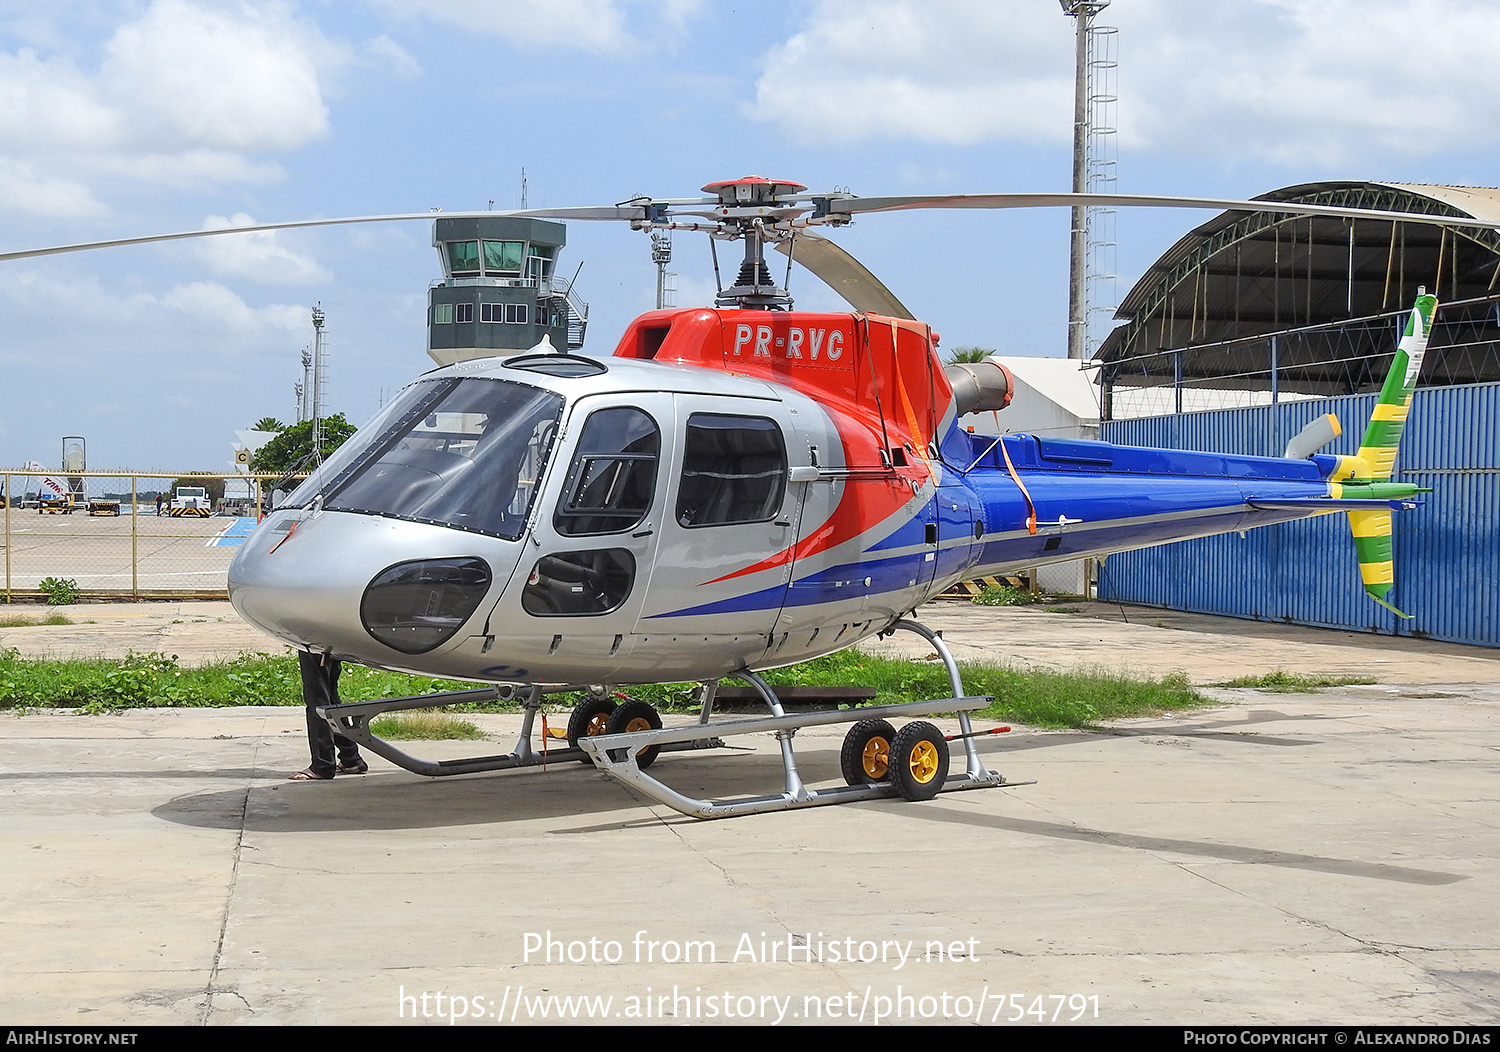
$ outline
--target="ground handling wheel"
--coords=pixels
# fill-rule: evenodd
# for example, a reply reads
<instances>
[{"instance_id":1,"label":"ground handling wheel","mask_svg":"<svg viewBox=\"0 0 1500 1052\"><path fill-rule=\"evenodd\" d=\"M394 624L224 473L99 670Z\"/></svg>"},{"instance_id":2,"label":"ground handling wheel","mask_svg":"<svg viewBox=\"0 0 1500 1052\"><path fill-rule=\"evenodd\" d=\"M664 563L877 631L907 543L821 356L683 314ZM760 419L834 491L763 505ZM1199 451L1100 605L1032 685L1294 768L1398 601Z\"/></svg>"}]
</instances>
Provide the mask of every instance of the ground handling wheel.
<instances>
[{"instance_id":1,"label":"ground handling wheel","mask_svg":"<svg viewBox=\"0 0 1500 1052\"><path fill-rule=\"evenodd\" d=\"M633 732L662 728L660 715L650 704L636 699L628 699L617 707L608 720L606 732L610 734ZM655 760L660 750L659 746L651 745L637 751L636 762L638 769L645 769ZM612 760L624 760L624 750L614 750L609 754Z\"/></svg>"},{"instance_id":2,"label":"ground handling wheel","mask_svg":"<svg viewBox=\"0 0 1500 1052\"><path fill-rule=\"evenodd\" d=\"M893 727L886 719L863 720L852 725L846 734L841 750L840 760L842 773L847 784L856 786L885 781L890 777L888 770L891 744L896 735Z\"/></svg>"},{"instance_id":3,"label":"ground handling wheel","mask_svg":"<svg viewBox=\"0 0 1500 1052\"><path fill-rule=\"evenodd\" d=\"M902 797L910 801L926 800L935 797L942 788L947 778L949 762L949 751L943 734L933 725L924 721L918 721L906 725L897 733L891 743L889 764L891 780Z\"/></svg>"},{"instance_id":4,"label":"ground handling wheel","mask_svg":"<svg viewBox=\"0 0 1500 1052\"><path fill-rule=\"evenodd\" d=\"M610 716L617 710L617 704L613 699L607 696L590 695L578 703L571 712L567 728L567 741L570 747L577 747L579 739L606 733ZM584 763L592 763L586 754L579 759Z\"/></svg>"}]
</instances>

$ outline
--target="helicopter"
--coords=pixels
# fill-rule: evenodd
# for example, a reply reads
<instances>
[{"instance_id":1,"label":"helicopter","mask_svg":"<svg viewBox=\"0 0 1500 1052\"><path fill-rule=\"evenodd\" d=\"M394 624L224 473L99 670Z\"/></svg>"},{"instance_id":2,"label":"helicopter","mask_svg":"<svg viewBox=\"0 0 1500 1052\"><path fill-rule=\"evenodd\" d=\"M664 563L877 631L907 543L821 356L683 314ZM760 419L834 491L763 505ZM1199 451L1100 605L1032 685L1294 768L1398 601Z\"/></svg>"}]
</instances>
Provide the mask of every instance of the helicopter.
<instances>
[{"instance_id":1,"label":"helicopter","mask_svg":"<svg viewBox=\"0 0 1500 1052\"><path fill-rule=\"evenodd\" d=\"M1475 225L1473 220L1279 202L1067 194L858 197L755 176L707 184L704 197L482 214L625 222L636 230L690 230L745 247L734 282L720 285L714 306L650 311L629 324L609 358L557 352L546 340L526 353L461 361L419 376L283 499L239 550L229 570L230 599L245 620L295 648L342 661L488 684L470 691L324 706L318 712L338 732L417 774L444 776L581 759L686 815L718 817L897 795L919 801L942 791L1018 785L984 766L969 715L993 699L967 696L948 647L912 615L921 604L965 579L1337 512L1348 513L1367 593L1392 611L1391 512L1417 507L1418 487L1389 481L1437 300L1419 293L1359 454L1333 457L1316 452L1340 431L1331 415L1313 422L1278 458L1188 452L1027 435L974 435L963 418L1008 407L1015 385L999 361L944 365L936 337L878 279L816 228L844 226L859 214L915 208L991 208L1097 204L1251 209ZM948 671L952 697L845 711L788 714L758 672L811 659L901 629L929 639ZM382 712L495 697L520 699L525 717L513 752L464 760L422 761L372 734L369 721ZM646 772L663 749L710 749L728 736L770 731L779 739L785 784L779 793L725 801L688 798ZM840 757L845 786L814 789L802 782L792 744L798 728L849 722ZM806 267L849 301L850 312L799 312L765 260L768 246ZM665 729L655 708L617 693L634 684L700 682L698 724ZM532 747L533 723L546 695L582 692L568 719L567 745ZM716 686L729 676L751 684L770 715L713 721ZM956 711L966 768L950 775L948 738L927 720L889 721ZM232 232L215 229L0 255L0 259ZM434 218L422 213L256 225L243 230Z\"/></svg>"}]
</instances>

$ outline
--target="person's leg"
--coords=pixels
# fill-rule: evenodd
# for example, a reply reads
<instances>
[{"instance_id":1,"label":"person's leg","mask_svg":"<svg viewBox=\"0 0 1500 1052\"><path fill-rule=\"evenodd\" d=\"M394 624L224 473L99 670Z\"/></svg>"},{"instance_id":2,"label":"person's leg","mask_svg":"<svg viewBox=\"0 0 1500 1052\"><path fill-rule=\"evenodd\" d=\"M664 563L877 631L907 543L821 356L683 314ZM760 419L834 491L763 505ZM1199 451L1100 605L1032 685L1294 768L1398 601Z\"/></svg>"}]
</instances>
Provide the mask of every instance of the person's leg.
<instances>
[{"instance_id":1,"label":"person's leg","mask_svg":"<svg viewBox=\"0 0 1500 1052\"><path fill-rule=\"evenodd\" d=\"M332 695L321 656L300 650L298 656L306 713L306 721L311 760L310 766L300 774L312 779L320 780L334 777L336 765L333 733L327 722L317 715L316 707L332 703L337 697Z\"/></svg>"},{"instance_id":2,"label":"person's leg","mask_svg":"<svg viewBox=\"0 0 1500 1052\"><path fill-rule=\"evenodd\" d=\"M362 758L356 741L335 733L334 738L338 756L337 767L338 773L365 773L368 769L368 765ZM341 672L341 661L329 660L324 666L323 670L328 686L329 693L335 704L341 703L337 688L337 682Z\"/></svg>"}]
</instances>

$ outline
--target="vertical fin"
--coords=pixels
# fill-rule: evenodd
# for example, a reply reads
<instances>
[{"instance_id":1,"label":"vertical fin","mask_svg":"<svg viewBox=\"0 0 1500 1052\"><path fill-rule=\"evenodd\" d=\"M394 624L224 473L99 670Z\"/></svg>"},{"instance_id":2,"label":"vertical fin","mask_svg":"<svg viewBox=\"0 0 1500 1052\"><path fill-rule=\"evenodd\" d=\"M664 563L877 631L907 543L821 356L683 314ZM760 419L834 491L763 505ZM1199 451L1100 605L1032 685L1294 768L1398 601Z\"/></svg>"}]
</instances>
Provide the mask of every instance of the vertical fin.
<instances>
[{"instance_id":1,"label":"vertical fin","mask_svg":"<svg viewBox=\"0 0 1500 1052\"><path fill-rule=\"evenodd\" d=\"M1363 477L1373 480L1389 480L1392 474L1395 457L1409 412L1414 390L1430 334L1437 299L1421 290L1409 316L1395 356L1369 421L1358 455L1367 467L1368 474Z\"/></svg>"},{"instance_id":2,"label":"vertical fin","mask_svg":"<svg viewBox=\"0 0 1500 1052\"><path fill-rule=\"evenodd\" d=\"M1389 481L1432 327L1437 299L1421 290L1409 315L1393 361L1374 408L1357 456L1352 464L1341 465L1340 475L1347 471L1361 481ZM1412 618L1387 601L1394 582L1391 512L1382 510L1347 512L1365 591L1375 602L1405 619Z\"/></svg>"}]
</instances>

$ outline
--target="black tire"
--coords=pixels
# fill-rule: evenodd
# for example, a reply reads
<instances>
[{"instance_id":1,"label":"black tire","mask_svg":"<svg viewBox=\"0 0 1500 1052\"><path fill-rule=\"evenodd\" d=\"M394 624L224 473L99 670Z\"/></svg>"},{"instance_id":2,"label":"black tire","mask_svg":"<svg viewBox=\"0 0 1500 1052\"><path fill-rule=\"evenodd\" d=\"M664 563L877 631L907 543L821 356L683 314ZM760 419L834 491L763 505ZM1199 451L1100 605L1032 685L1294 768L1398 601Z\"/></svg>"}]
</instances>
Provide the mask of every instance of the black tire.
<instances>
[{"instance_id":1,"label":"black tire","mask_svg":"<svg viewBox=\"0 0 1500 1052\"><path fill-rule=\"evenodd\" d=\"M612 734L662 728L660 714L648 703L634 699L628 699L617 707L608 720L607 733ZM638 768L645 769L655 760L660 751L660 745L651 745L637 751L636 762ZM624 750L613 750L609 757L616 761L624 759Z\"/></svg>"},{"instance_id":2,"label":"black tire","mask_svg":"<svg viewBox=\"0 0 1500 1052\"><path fill-rule=\"evenodd\" d=\"M890 752L890 773L892 782L902 797L910 801L926 800L935 797L942 788L947 778L949 763L949 751L943 735L933 724L918 720L905 726L895 735Z\"/></svg>"},{"instance_id":3,"label":"black tire","mask_svg":"<svg viewBox=\"0 0 1500 1052\"><path fill-rule=\"evenodd\" d=\"M589 696L575 706L570 716L567 729L567 740L570 747L577 747L580 738L606 733L609 718L617 708L616 702L610 697ZM580 762L591 763L590 758L586 754L580 758Z\"/></svg>"},{"instance_id":4,"label":"black tire","mask_svg":"<svg viewBox=\"0 0 1500 1052\"><path fill-rule=\"evenodd\" d=\"M881 719L859 721L851 726L844 739L840 757L841 768L846 784L853 786L865 785L889 780L888 768L891 744L896 735L894 728L888 721Z\"/></svg>"}]
</instances>

